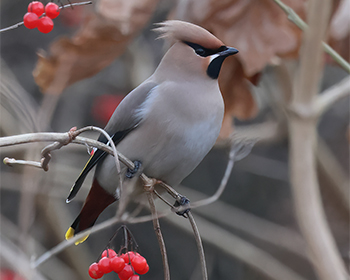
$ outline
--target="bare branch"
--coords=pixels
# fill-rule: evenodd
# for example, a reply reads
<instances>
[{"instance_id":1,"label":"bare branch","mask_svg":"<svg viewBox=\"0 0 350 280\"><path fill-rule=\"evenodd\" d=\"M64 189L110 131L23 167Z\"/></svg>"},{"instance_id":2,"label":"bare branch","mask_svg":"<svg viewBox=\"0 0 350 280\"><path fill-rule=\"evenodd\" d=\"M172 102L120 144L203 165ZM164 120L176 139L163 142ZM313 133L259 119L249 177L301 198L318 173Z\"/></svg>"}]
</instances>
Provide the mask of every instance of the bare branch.
<instances>
[{"instance_id":1,"label":"bare branch","mask_svg":"<svg viewBox=\"0 0 350 280\"><path fill-rule=\"evenodd\" d=\"M288 267L272 256L259 248L244 240L234 235L230 232L221 228L205 219L196 216L196 222L201 229L201 235L204 242L218 248L227 255L235 258L249 265L268 277L268 279L281 280L307 280L299 275ZM169 215L166 219L189 234L192 234L192 230L186 226L183 222L173 215Z\"/></svg>"},{"instance_id":2,"label":"bare branch","mask_svg":"<svg viewBox=\"0 0 350 280\"><path fill-rule=\"evenodd\" d=\"M167 254L164 240L161 232L160 225L153 197L153 188L154 186L149 185L145 185L145 189L147 193L148 203L149 201L150 208L152 215L153 224L155 233L156 233L157 238L161 252L163 262L164 276L164 280L170 280L170 273Z\"/></svg>"},{"instance_id":3,"label":"bare branch","mask_svg":"<svg viewBox=\"0 0 350 280\"><path fill-rule=\"evenodd\" d=\"M26 165L39 168L42 169L42 165L41 162L31 161L21 160L17 160L13 158L4 157L3 162L6 165L11 166L15 164L22 165Z\"/></svg>"},{"instance_id":4,"label":"bare branch","mask_svg":"<svg viewBox=\"0 0 350 280\"><path fill-rule=\"evenodd\" d=\"M329 88L320 94L316 100L315 105L315 110L318 115L320 115L323 113L331 106L337 101L349 95L350 95L350 78L346 76L342 81L335 85Z\"/></svg>"},{"instance_id":5,"label":"bare branch","mask_svg":"<svg viewBox=\"0 0 350 280\"><path fill-rule=\"evenodd\" d=\"M221 225L225 228L232 230L238 230L248 236L254 237L254 239L259 240L267 244L271 244L296 255L306 260L307 256L305 250L305 243L300 234L297 232L286 227L278 225L265 219L261 218L222 201L219 200L210 205L197 210L197 208L191 207L193 213L197 214L209 220L215 221L216 223ZM188 187L180 186L178 188L182 193L186 193L191 199L196 200L202 199L207 196Z\"/></svg>"},{"instance_id":6,"label":"bare branch","mask_svg":"<svg viewBox=\"0 0 350 280\"><path fill-rule=\"evenodd\" d=\"M201 268L203 279L204 280L208 280L208 275L207 270L205 257L204 250L200 234L197 226L191 211L187 211L189 212L186 214L189 220L192 227L193 232L196 242L199 255L200 259Z\"/></svg>"},{"instance_id":7,"label":"bare branch","mask_svg":"<svg viewBox=\"0 0 350 280\"><path fill-rule=\"evenodd\" d=\"M92 126L88 126L90 127L87 127L75 132L75 134L77 133L81 134L80 133L91 130L97 131L104 135L108 141L106 145L110 144L112 148L115 161L116 168L119 175L121 174L121 167L120 165L118 153L114 142L113 140L108 133L104 130L100 128ZM122 176L119 176L119 183L120 189L122 186Z\"/></svg>"},{"instance_id":8,"label":"bare branch","mask_svg":"<svg viewBox=\"0 0 350 280\"><path fill-rule=\"evenodd\" d=\"M229 159L226 167L224 175L222 178L220 185L215 194L208 198L196 202L191 204L191 208L210 204L218 200L221 195L225 189L227 185L229 179L233 168L234 162L240 160L249 154L257 139L245 139L232 137L232 141L231 148L229 155ZM177 211L181 211L187 209L184 207L180 207Z\"/></svg>"},{"instance_id":9,"label":"bare branch","mask_svg":"<svg viewBox=\"0 0 350 280\"><path fill-rule=\"evenodd\" d=\"M294 10L285 4L280 0L273 0L288 16L288 18L302 30L305 31L308 27L308 25L296 14ZM350 73L350 64L343 58L331 47L326 43L322 41L322 44L324 51L330 55L339 65L349 73Z\"/></svg>"},{"instance_id":10,"label":"bare branch","mask_svg":"<svg viewBox=\"0 0 350 280\"><path fill-rule=\"evenodd\" d=\"M297 219L302 233L306 240L309 251L316 271L320 279L326 280L331 279L346 280L348 276L342 260L338 251L333 237L328 226L322 204L321 196L317 179L315 154L317 118L313 115L314 101L318 92L318 85L321 74L322 40L325 35L330 14L330 0L311 0L309 4L308 18L309 22L309 28L305 31L304 36L303 45L301 51L301 59L294 84L292 100L292 108L295 110L289 115L290 129L290 150L291 180Z\"/></svg>"},{"instance_id":11,"label":"bare branch","mask_svg":"<svg viewBox=\"0 0 350 280\"><path fill-rule=\"evenodd\" d=\"M113 155L114 153L112 148L108 146L101 142L91 139L79 136L75 136L79 134L84 131L91 130L95 128L90 126L76 131L74 134L74 138L75 139L71 139L71 135L69 133L60 133L48 132L32 133L10 136L4 137L0 137L0 147L3 147L28 143L41 142L56 142L65 143L66 146L70 141L73 143L92 146L107 152ZM130 168L134 168L134 164L124 156L122 154L118 153L120 161L128 167Z\"/></svg>"}]
</instances>

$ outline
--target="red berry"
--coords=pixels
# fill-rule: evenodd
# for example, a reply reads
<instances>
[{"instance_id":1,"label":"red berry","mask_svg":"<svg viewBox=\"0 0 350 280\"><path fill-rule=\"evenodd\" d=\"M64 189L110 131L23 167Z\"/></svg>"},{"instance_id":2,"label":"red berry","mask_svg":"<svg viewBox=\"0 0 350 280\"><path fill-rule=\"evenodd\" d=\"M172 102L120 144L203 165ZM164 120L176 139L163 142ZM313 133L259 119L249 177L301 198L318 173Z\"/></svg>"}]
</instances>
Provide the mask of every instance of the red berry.
<instances>
[{"instance_id":1,"label":"red berry","mask_svg":"<svg viewBox=\"0 0 350 280\"><path fill-rule=\"evenodd\" d=\"M123 270L125 266L125 262L123 258L116 256L112 258L111 258L110 262L110 266L114 272L118 273L122 271Z\"/></svg>"},{"instance_id":2,"label":"red berry","mask_svg":"<svg viewBox=\"0 0 350 280\"><path fill-rule=\"evenodd\" d=\"M121 255L120 257L122 257L124 259L125 263L129 264L133 258L138 254L132 251L130 251L126 253Z\"/></svg>"},{"instance_id":3,"label":"red berry","mask_svg":"<svg viewBox=\"0 0 350 280\"><path fill-rule=\"evenodd\" d=\"M57 4L50 2L45 6L45 10L46 16L47 16L52 19L56 18L60 13L60 10Z\"/></svg>"},{"instance_id":4,"label":"red berry","mask_svg":"<svg viewBox=\"0 0 350 280\"><path fill-rule=\"evenodd\" d=\"M38 23L37 27L40 32L44 33L48 33L52 31L54 24L52 20L48 17L44 16L45 17L41 17L38 21Z\"/></svg>"},{"instance_id":5,"label":"red berry","mask_svg":"<svg viewBox=\"0 0 350 280\"><path fill-rule=\"evenodd\" d=\"M98 263L98 266L100 270L101 271L105 274L109 273L113 270L112 269L110 265L110 259L106 257L102 257Z\"/></svg>"},{"instance_id":6,"label":"red berry","mask_svg":"<svg viewBox=\"0 0 350 280\"><path fill-rule=\"evenodd\" d=\"M94 263L90 265L88 272L91 278L96 279L97 279L101 278L104 274L99 268L99 266L95 261Z\"/></svg>"},{"instance_id":7,"label":"red berry","mask_svg":"<svg viewBox=\"0 0 350 280\"><path fill-rule=\"evenodd\" d=\"M132 276L127 280L138 280L141 278L137 275L134 275Z\"/></svg>"},{"instance_id":8,"label":"red berry","mask_svg":"<svg viewBox=\"0 0 350 280\"><path fill-rule=\"evenodd\" d=\"M147 264L147 262L145 258L141 256L136 256L132 259L131 264L133 267L136 273L139 273L139 271L143 271L145 268Z\"/></svg>"},{"instance_id":9,"label":"red berry","mask_svg":"<svg viewBox=\"0 0 350 280\"><path fill-rule=\"evenodd\" d=\"M34 13L29 12L24 15L23 20L24 24L27 28L32 29L36 28L38 24L38 16Z\"/></svg>"},{"instance_id":10,"label":"red berry","mask_svg":"<svg viewBox=\"0 0 350 280\"><path fill-rule=\"evenodd\" d=\"M28 12L30 12L35 13L38 17L42 15L44 12L44 6L41 2L37 1L32 1L28 6Z\"/></svg>"},{"instance_id":11,"label":"red berry","mask_svg":"<svg viewBox=\"0 0 350 280\"><path fill-rule=\"evenodd\" d=\"M146 264L146 267L141 271L136 272L141 275L146 274L149 270L149 266L150 265Z\"/></svg>"},{"instance_id":12,"label":"red berry","mask_svg":"<svg viewBox=\"0 0 350 280\"><path fill-rule=\"evenodd\" d=\"M116 256L117 256L116 252L112 249L108 249L108 258L112 258ZM107 250L104 250L101 256L103 259L103 257L107 257ZM93 156L93 153L92 154Z\"/></svg>"},{"instance_id":13,"label":"red berry","mask_svg":"<svg viewBox=\"0 0 350 280\"><path fill-rule=\"evenodd\" d=\"M131 266L132 265L127 264L122 271L118 273L118 275L120 279L121 280L128 280L133 274L134 276L134 272Z\"/></svg>"}]
</instances>

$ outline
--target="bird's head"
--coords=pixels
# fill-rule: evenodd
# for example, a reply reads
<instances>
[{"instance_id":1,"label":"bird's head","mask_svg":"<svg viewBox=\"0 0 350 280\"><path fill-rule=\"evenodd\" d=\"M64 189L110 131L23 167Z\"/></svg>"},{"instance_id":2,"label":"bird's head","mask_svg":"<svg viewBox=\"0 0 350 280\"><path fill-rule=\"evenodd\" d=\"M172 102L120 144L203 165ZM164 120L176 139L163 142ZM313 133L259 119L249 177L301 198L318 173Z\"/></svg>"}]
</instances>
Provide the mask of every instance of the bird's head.
<instances>
[{"instance_id":1,"label":"bird's head","mask_svg":"<svg viewBox=\"0 0 350 280\"><path fill-rule=\"evenodd\" d=\"M194 71L203 73L212 79L217 79L223 62L226 57L238 53L238 50L232 47L227 46L207 30L199 26L187 22L176 20L170 20L159 24L159 27L154 30L160 33L159 37L168 39L174 44L165 56L166 64L170 64L179 66L184 70Z\"/></svg>"}]
</instances>

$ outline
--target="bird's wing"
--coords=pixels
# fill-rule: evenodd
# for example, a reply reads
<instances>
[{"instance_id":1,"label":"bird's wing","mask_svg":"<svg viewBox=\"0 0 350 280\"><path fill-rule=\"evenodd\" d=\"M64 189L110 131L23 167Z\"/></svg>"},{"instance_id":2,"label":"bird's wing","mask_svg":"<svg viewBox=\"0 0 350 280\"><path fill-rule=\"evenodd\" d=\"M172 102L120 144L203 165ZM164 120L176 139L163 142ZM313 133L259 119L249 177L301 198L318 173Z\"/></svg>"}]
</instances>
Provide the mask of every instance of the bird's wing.
<instances>
[{"instance_id":1,"label":"bird's wing","mask_svg":"<svg viewBox=\"0 0 350 280\"><path fill-rule=\"evenodd\" d=\"M105 128L105 131L109 134L116 145L131 131L139 125L143 118L142 109L144 103L152 91L157 85L156 83L146 81L146 82L137 87L126 96L119 105L113 114ZM87 175L92 168L108 154L107 152L97 149L88 161L72 187L66 201L68 203L75 197L82 185ZM109 143L107 139L102 133L97 140L106 144Z\"/></svg>"}]
</instances>

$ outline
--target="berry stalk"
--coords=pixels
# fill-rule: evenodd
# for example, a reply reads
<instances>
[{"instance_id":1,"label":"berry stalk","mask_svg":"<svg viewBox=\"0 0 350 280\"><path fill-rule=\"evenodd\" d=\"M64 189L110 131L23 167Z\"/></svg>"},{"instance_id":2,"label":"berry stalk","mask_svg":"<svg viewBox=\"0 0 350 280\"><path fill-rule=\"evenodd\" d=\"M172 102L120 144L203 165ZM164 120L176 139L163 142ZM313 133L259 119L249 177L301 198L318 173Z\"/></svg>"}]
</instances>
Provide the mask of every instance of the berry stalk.
<instances>
[{"instance_id":1,"label":"berry stalk","mask_svg":"<svg viewBox=\"0 0 350 280\"><path fill-rule=\"evenodd\" d=\"M92 1L86 1L84 2L80 2L67 4L59 7L59 9L63 9L64 8L76 6L87 5L92 4ZM15 29L24 24L23 20L22 22L20 22L11 26L1 29L0 28L0 33L10 30ZM43 16L47 15L44 12Z\"/></svg>"}]
</instances>

